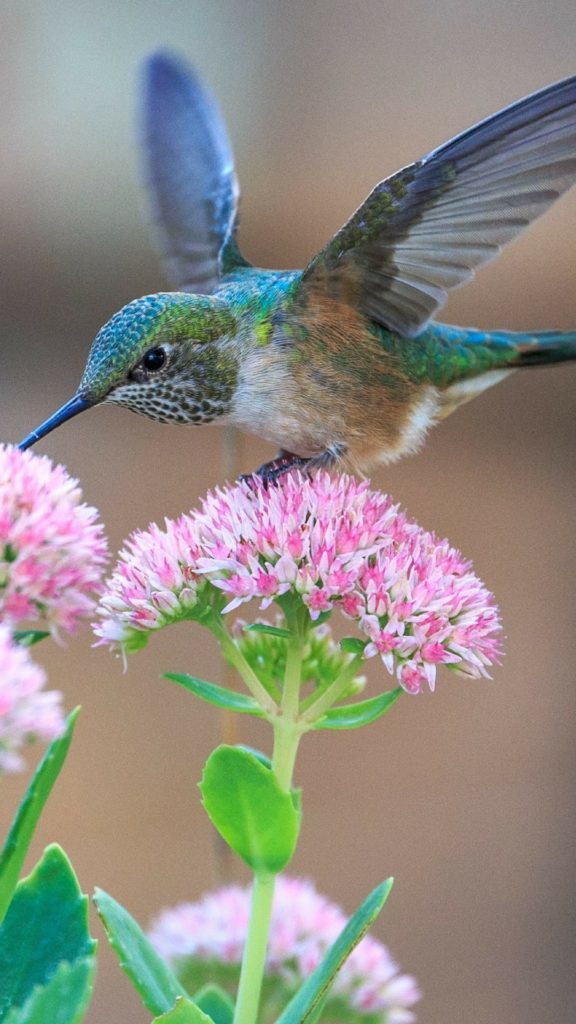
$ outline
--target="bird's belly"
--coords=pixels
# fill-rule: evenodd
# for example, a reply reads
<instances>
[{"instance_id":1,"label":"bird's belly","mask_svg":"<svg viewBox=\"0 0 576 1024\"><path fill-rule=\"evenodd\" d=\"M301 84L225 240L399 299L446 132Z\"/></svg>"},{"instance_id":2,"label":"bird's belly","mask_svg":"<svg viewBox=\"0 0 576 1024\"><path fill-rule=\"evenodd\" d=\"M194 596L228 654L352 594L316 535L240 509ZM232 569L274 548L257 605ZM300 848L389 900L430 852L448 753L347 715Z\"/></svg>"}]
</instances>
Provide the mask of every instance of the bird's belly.
<instances>
[{"instance_id":1,"label":"bird's belly","mask_svg":"<svg viewBox=\"0 0 576 1024\"><path fill-rule=\"evenodd\" d=\"M291 380L289 387L275 389L273 393L252 393L236 404L233 420L237 425L269 441L277 447L303 457L312 457L333 449L343 453L338 461L348 469L364 472L377 463L389 463L419 449L431 424L436 420L439 407L438 389L429 386L421 388L402 403L388 401L387 396L380 393L365 401L350 401L352 394L317 394L313 397L295 389Z\"/></svg>"},{"instance_id":2,"label":"bird's belly","mask_svg":"<svg viewBox=\"0 0 576 1024\"><path fill-rule=\"evenodd\" d=\"M439 393L435 387L426 387L421 390L417 396L401 410L396 408L392 415L388 415L385 407L380 410L362 437L351 436L347 449L346 463L349 469L365 472L375 465L393 463L405 455L416 453L424 442L429 429L437 420L440 406Z\"/></svg>"},{"instance_id":3,"label":"bird's belly","mask_svg":"<svg viewBox=\"0 0 576 1024\"><path fill-rule=\"evenodd\" d=\"M342 423L328 422L324 419L320 421L313 415L300 411L294 406L292 410L276 407L272 409L256 404L249 416L235 416L234 421L237 425L271 443L279 449L283 449L305 458L321 454L338 437L342 427Z\"/></svg>"}]
</instances>

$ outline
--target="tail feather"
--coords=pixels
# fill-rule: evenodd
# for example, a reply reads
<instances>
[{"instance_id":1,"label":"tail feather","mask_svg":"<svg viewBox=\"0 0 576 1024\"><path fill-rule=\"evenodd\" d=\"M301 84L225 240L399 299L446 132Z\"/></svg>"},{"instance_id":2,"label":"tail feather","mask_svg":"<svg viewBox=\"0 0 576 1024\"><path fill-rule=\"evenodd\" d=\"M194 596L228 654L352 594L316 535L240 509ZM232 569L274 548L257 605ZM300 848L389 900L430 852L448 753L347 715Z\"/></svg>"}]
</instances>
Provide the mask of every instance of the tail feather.
<instances>
[{"instance_id":1,"label":"tail feather","mask_svg":"<svg viewBox=\"0 0 576 1024\"><path fill-rule=\"evenodd\" d=\"M445 386L495 370L513 369L517 367L549 364L569 360L576 360L576 331L564 332L559 331L519 332L501 330L491 332L436 323L416 341L424 341L426 370L436 372L437 379L434 383Z\"/></svg>"},{"instance_id":2,"label":"tail feather","mask_svg":"<svg viewBox=\"0 0 576 1024\"><path fill-rule=\"evenodd\" d=\"M576 332L545 331L547 332L537 332L530 335L521 333L517 334L510 332L509 336L516 349L516 355L514 359L509 365L522 366L534 366L552 364L563 361L576 360Z\"/></svg>"},{"instance_id":3,"label":"tail feather","mask_svg":"<svg viewBox=\"0 0 576 1024\"><path fill-rule=\"evenodd\" d=\"M461 405L500 381L520 367L551 365L564 361L576 360L576 332L545 331L532 333L507 331L485 332L472 329L457 328L434 324L436 345L442 345L444 354L450 352L452 359L430 361L429 365L437 366L441 362L443 377L439 373L436 382L440 387L441 399L439 418L444 418Z\"/></svg>"}]
</instances>

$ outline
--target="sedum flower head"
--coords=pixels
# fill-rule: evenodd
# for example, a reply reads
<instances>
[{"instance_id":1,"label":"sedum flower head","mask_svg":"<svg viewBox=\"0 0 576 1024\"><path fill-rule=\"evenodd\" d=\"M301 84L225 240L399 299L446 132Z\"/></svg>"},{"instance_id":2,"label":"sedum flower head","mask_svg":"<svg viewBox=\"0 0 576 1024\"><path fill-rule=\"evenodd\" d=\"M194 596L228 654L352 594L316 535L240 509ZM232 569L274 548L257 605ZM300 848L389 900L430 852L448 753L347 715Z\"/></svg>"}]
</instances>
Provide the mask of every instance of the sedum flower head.
<instances>
[{"instance_id":1,"label":"sedum flower head","mask_svg":"<svg viewBox=\"0 0 576 1024\"><path fill-rule=\"evenodd\" d=\"M218 975L218 966L240 965L250 912L250 888L233 885L206 895L199 902L183 904L160 914L151 927L150 938L158 953L169 961L182 979L202 976L202 963ZM342 910L318 893L310 881L282 876L278 877L275 891L266 967L267 981L276 980L288 996L311 974L348 921ZM415 1019L411 1008L421 996L414 978L401 974L385 945L367 936L353 951L336 978L323 1014L323 1019L331 1019L331 1009L339 1019L372 1017L386 1024L407 1024Z\"/></svg>"},{"instance_id":2,"label":"sedum flower head","mask_svg":"<svg viewBox=\"0 0 576 1024\"><path fill-rule=\"evenodd\" d=\"M7 627L0 625L0 774L20 771L25 766L19 750L31 740L51 741L62 731L64 724L60 692L42 690L46 679L44 671L31 660L27 649L15 644Z\"/></svg>"},{"instance_id":3,"label":"sedum flower head","mask_svg":"<svg viewBox=\"0 0 576 1024\"><path fill-rule=\"evenodd\" d=\"M485 675L500 653L498 613L491 595L459 553L408 519L388 497L346 475L333 478L324 472L310 478L294 472L282 478L277 486L267 488L243 481L209 493L199 510L134 535L127 542L101 602L96 633L102 640L129 651L145 645L151 631L183 618L200 618L210 604L229 612L255 598L263 608L289 594L299 599L311 621L323 621L337 607L354 622L365 642L365 657L379 655L407 692L418 692L426 682L433 689L438 663L472 676Z\"/></svg>"},{"instance_id":4,"label":"sedum flower head","mask_svg":"<svg viewBox=\"0 0 576 1024\"><path fill-rule=\"evenodd\" d=\"M94 606L93 596L99 585L107 555L107 546L96 510L82 503L79 485L62 466L55 466L49 459L6 445L0 445L0 620L15 628L27 622L40 622L56 633L60 630L72 632L80 620L89 616Z\"/></svg>"}]
</instances>

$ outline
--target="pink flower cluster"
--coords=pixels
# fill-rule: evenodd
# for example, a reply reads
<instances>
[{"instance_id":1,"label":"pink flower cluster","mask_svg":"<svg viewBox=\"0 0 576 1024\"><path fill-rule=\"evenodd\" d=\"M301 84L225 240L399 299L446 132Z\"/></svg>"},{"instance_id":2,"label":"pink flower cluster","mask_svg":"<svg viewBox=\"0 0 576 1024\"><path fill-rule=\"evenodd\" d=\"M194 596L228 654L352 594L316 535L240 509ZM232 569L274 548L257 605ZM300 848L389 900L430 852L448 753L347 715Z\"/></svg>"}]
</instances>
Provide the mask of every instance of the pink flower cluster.
<instances>
[{"instance_id":1,"label":"pink flower cluster","mask_svg":"<svg viewBox=\"0 0 576 1024\"><path fill-rule=\"evenodd\" d=\"M64 724L60 692L42 690L46 680L44 671L34 664L27 649L14 643L13 632L31 624L47 627L56 636L60 630L71 632L93 609L107 555L107 545L95 510L82 503L79 487L62 466L54 466L49 459L6 445L0 445L0 624L0 772L18 771L24 766L19 752L25 743L33 739L52 740L61 732Z\"/></svg>"},{"instance_id":2,"label":"pink flower cluster","mask_svg":"<svg viewBox=\"0 0 576 1024\"><path fill-rule=\"evenodd\" d=\"M56 634L60 629L72 632L80 620L89 616L94 606L93 596L98 587L107 557L107 546L96 510L82 503L79 487L62 466L54 466L49 459L0 444L0 619L15 628L26 622L41 622Z\"/></svg>"},{"instance_id":3,"label":"pink flower cluster","mask_svg":"<svg viewBox=\"0 0 576 1024\"><path fill-rule=\"evenodd\" d=\"M365 649L365 657L379 654L390 673L395 672L403 688L410 693L418 693L425 682L434 691L437 666L443 663L470 677L489 676L488 669L501 655L499 614L493 598L458 551L399 515L395 540L381 547L376 557L361 570L356 588L343 597L342 606L345 613L356 620L370 641Z\"/></svg>"},{"instance_id":4,"label":"pink flower cluster","mask_svg":"<svg viewBox=\"0 0 576 1024\"><path fill-rule=\"evenodd\" d=\"M367 638L365 656L379 655L407 692L417 693L426 682L433 690L437 665L443 663L471 676L487 675L488 666L498 658L500 624L493 598L458 552L425 531L399 511L390 498L347 475L332 478L324 472L309 478L295 472L282 478L277 486L266 488L243 482L208 494L200 510L133 536L128 542L101 601L96 635L129 651L143 645L150 630L189 616L206 591L204 581L227 596L226 612L256 597L262 608L289 591L299 595L313 620L339 606Z\"/></svg>"},{"instance_id":5,"label":"pink flower cluster","mask_svg":"<svg viewBox=\"0 0 576 1024\"><path fill-rule=\"evenodd\" d=\"M319 894L310 881L278 876L275 891L266 968L267 977L277 977L291 990L295 990L316 967L348 921L341 909ZM151 926L150 938L157 952L185 972L187 958L225 964L240 964L247 930L250 908L250 888L233 885L206 895L200 902L184 904L162 913ZM400 974L386 947L372 937L365 937L353 951L335 981L330 998L339 998L359 1014L381 1017L387 1024L408 1024L416 1019L410 1009L421 996L414 978Z\"/></svg>"},{"instance_id":6,"label":"pink flower cluster","mask_svg":"<svg viewBox=\"0 0 576 1024\"><path fill-rule=\"evenodd\" d=\"M61 706L61 694L56 691L43 691L45 672L31 661L27 649L15 644L7 627L0 625L0 774L20 771L24 764L19 752L25 743L37 739L50 741L62 732L64 721Z\"/></svg>"},{"instance_id":7,"label":"pink flower cluster","mask_svg":"<svg viewBox=\"0 0 576 1024\"><path fill-rule=\"evenodd\" d=\"M199 580L194 562L199 554L192 517L183 515L178 521L165 520L165 531L153 524L145 531L136 531L126 542L126 546L119 554L119 561L103 593L98 610L102 620L93 627L103 643L117 643L126 651L137 649L146 642L149 631L158 629L171 622L183 619L197 605L199 584L204 584L204 579Z\"/></svg>"}]
</instances>

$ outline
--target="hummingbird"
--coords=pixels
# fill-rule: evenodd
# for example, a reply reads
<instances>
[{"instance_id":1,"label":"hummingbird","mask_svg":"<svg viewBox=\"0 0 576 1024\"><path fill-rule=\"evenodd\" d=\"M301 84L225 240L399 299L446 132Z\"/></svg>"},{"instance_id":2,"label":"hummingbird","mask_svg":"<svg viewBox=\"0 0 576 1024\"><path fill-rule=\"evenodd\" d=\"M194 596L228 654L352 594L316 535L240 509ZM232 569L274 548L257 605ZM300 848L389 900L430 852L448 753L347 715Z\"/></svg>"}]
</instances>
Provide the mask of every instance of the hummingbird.
<instances>
[{"instance_id":1,"label":"hummingbird","mask_svg":"<svg viewBox=\"0 0 576 1024\"><path fill-rule=\"evenodd\" d=\"M152 201L153 218L172 290L131 300L102 327L94 339L75 395L19 444L25 450L62 423L97 404L114 403L161 422L190 424L227 423L257 434L278 447L278 455L255 471L267 482L294 468L340 467L362 473L375 464L391 462L418 449L432 425L517 369L576 359L576 332L485 330L448 325L433 319L451 291L471 279L476 269L491 260L576 181L576 76L557 82L510 105L377 184L359 208L302 271L254 268L241 254L238 244L238 188L231 146L217 104L193 69L175 55L159 52L145 62L141 111L144 169Z\"/></svg>"}]
</instances>

